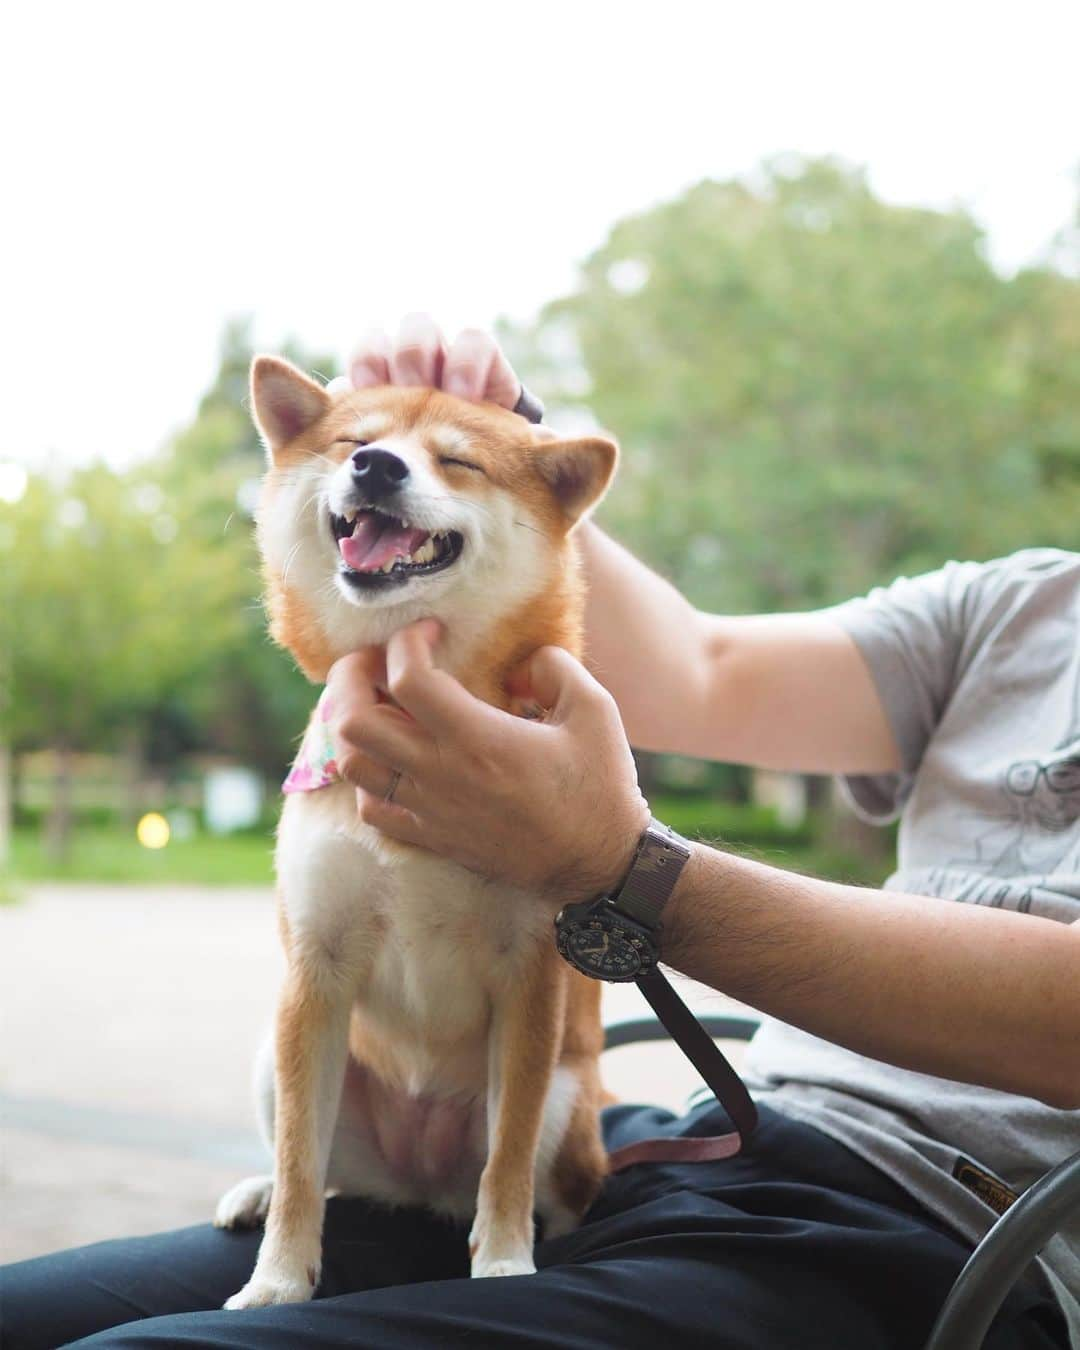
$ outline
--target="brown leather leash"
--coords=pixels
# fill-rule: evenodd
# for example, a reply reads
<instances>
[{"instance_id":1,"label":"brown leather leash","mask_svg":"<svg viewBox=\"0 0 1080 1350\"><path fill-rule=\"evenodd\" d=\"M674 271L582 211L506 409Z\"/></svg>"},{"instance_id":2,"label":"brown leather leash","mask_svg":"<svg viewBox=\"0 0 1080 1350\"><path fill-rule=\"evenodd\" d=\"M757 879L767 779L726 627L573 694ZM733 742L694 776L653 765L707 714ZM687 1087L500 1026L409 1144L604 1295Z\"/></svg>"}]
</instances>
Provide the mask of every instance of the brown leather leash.
<instances>
[{"instance_id":1,"label":"brown leather leash","mask_svg":"<svg viewBox=\"0 0 1080 1350\"><path fill-rule=\"evenodd\" d=\"M723 1135L692 1138L655 1138L642 1140L615 1150L609 1154L609 1171L618 1172L639 1162L691 1162L710 1161L734 1156L747 1144L757 1124L757 1111L746 1087L727 1059L658 969L635 982L661 1022L725 1109L736 1129Z\"/></svg>"}]
</instances>

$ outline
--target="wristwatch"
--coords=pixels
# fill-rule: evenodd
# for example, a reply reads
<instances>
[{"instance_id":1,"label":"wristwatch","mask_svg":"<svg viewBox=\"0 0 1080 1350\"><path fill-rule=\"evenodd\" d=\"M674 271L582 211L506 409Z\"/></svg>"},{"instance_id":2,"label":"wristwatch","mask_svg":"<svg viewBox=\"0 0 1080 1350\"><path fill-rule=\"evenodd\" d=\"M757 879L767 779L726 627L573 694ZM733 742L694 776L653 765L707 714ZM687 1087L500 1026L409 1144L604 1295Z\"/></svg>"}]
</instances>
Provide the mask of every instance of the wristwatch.
<instances>
[{"instance_id":1,"label":"wristwatch","mask_svg":"<svg viewBox=\"0 0 1080 1350\"><path fill-rule=\"evenodd\" d=\"M692 854L689 843L653 817L641 837L630 870L616 893L564 906L555 919L557 951L575 968L590 977L613 982L629 982L654 973L658 962L661 915L685 863Z\"/></svg>"}]
</instances>

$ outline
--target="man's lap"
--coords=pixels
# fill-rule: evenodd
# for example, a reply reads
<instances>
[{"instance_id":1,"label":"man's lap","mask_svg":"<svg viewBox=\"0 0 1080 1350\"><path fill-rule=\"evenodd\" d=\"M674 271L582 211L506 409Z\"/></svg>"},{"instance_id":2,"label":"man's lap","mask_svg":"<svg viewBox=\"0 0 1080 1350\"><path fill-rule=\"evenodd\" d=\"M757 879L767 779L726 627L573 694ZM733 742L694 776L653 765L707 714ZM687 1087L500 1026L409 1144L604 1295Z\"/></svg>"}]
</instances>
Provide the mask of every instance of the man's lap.
<instances>
[{"instance_id":1,"label":"man's lap","mask_svg":"<svg viewBox=\"0 0 1080 1350\"><path fill-rule=\"evenodd\" d=\"M469 1281L466 1231L414 1210L388 1213L359 1200L339 1198L328 1204L322 1284L315 1303L243 1313L217 1311L250 1274L261 1234L224 1234L207 1225L150 1238L104 1243L7 1268L1 1299L5 1345L14 1350L66 1344L86 1335L91 1348L182 1345L237 1347L441 1347L459 1339L474 1346L565 1347L635 1346L677 1337L684 1346L918 1348L969 1251L890 1182L831 1139L766 1109L749 1152L714 1163L637 1165L611 1179L580 1230L537 1246L537 1276ZM610 1148L656 1133L704 1134L724 1132L728 1125L717 1107L679 1119L641 1108L619 1107L606 1113L605 1130ZM1037 1295L1012 1297L987 1347L1047 1347L1065 1343L1038 1329L1053 1326L1053 1313L1039 1311Z\"/></svg>"}]
</instances>

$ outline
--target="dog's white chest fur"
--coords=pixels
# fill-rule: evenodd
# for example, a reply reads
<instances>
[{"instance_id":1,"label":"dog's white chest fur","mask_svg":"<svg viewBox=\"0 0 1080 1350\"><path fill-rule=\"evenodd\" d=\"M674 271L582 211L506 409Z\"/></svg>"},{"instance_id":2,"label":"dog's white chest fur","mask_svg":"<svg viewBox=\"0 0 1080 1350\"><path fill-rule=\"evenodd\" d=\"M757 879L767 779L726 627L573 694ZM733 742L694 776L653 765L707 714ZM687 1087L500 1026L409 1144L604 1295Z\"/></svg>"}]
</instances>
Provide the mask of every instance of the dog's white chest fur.
<instances>
[{"instance_id":1,"label":"dog's white chest fur","mask_svg":"<svg viewBox=\"0 0 1080 1350\"><path fill-rule=\"evenodd\" d=\"M483 1052L494 998L511 990L523 962L534 960L538 939L548 934L552 917L540 902L485 881L456 865L414 849L388 848L376 832L358 822L353 789L343 784L288 798L281 819L277 859L290 942L334 979L351 983L359 1025L369 1023L394 1050L397 1084L411 1093L483 1091L487 1070Z\"/></svg>"}]
</instances>

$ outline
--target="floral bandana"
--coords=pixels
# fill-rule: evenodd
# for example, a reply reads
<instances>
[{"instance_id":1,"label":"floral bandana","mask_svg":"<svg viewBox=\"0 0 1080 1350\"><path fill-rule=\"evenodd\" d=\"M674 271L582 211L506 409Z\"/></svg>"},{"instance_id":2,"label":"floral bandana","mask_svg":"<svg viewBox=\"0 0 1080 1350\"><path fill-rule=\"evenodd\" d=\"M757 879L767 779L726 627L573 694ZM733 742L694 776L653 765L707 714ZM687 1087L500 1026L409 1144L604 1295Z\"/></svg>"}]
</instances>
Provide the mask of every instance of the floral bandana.
<instances>
[{"instance_id":1,"label":"floral bandana","mask_svg":"<svg viewBox=\"0 0 1080 1350\"><path fill-rule=\"evenodd\" d=\"M328 691L324 689L314 711L293 764L281 788L285 794L318 790L339 781L339 776L329 726L333 711Z\"/></svg>"}]
</instances>

